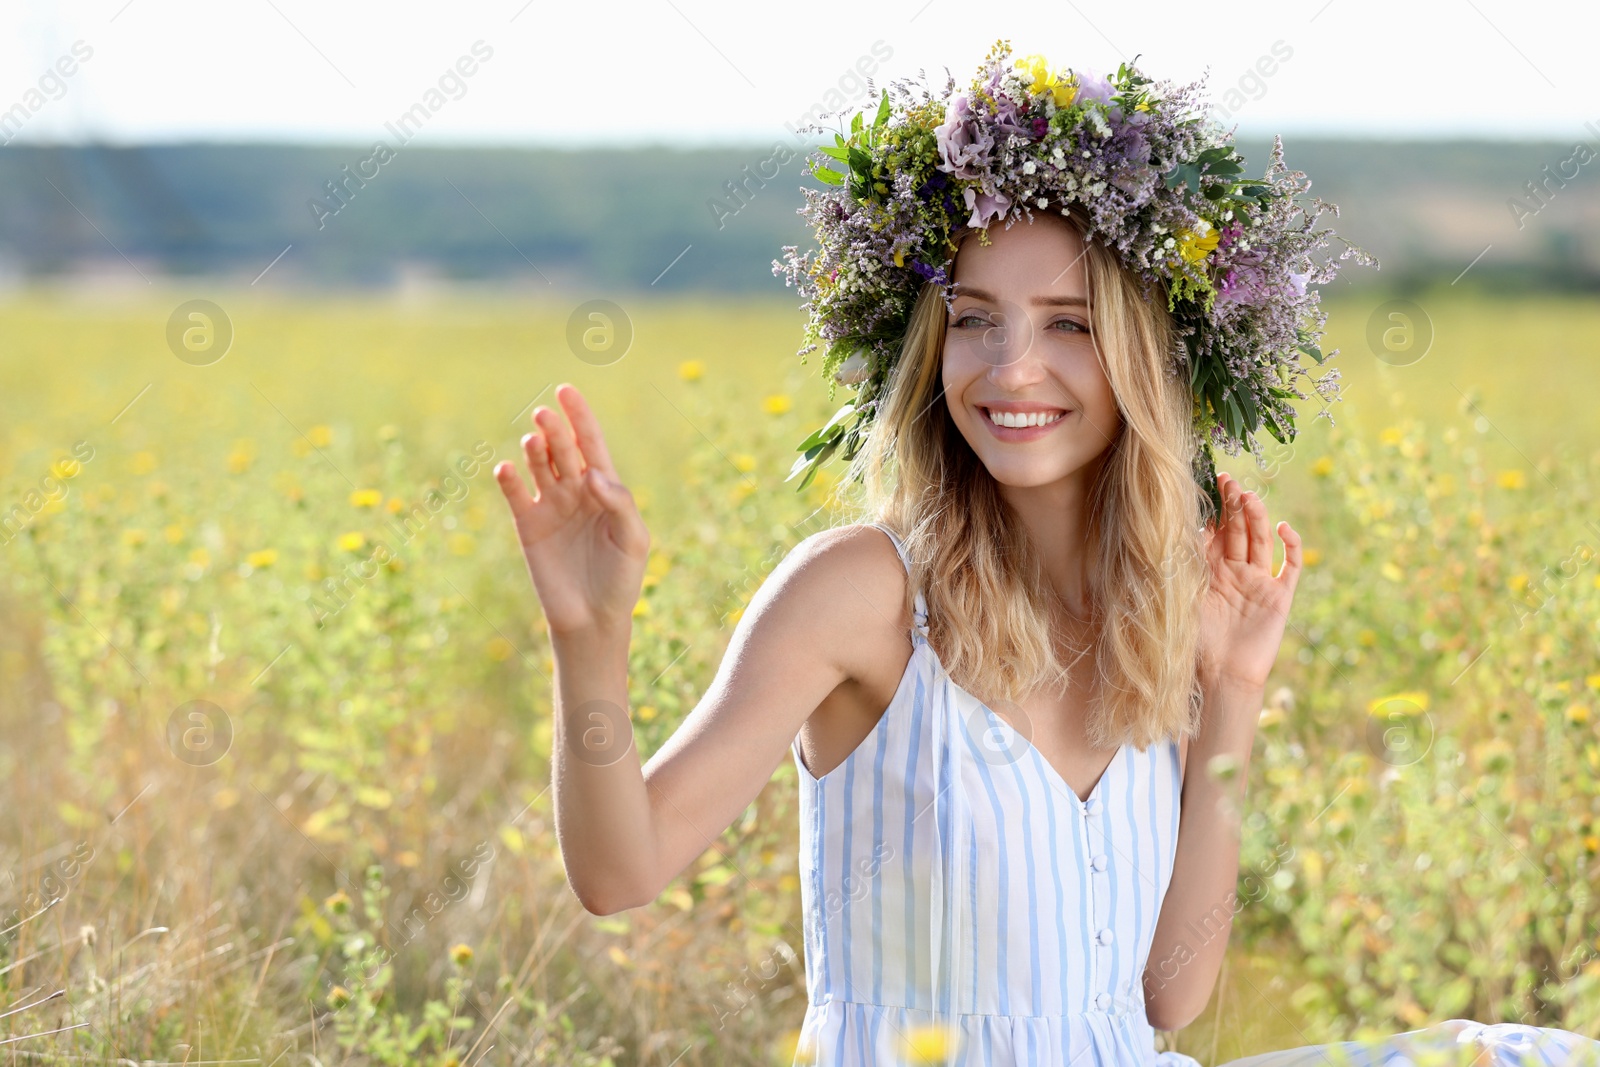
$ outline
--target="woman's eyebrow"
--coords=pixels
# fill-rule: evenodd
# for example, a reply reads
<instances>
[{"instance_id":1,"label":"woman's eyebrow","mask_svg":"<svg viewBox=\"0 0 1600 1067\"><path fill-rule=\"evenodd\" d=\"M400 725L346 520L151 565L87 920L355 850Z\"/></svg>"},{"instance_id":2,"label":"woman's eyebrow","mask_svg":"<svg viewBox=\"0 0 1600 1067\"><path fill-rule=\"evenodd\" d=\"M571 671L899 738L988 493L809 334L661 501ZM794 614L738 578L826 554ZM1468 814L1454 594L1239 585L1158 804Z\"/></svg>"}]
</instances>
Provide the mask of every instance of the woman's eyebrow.
<instances>
[{"instance_id":1,"label":"woman's eyebrow","mask_svg":"<svg viewBox=\"0 0 1600 1067\"><path fill-rule=\"evenodd\" d=\"M1029 302L1034 306L1087 306L1087 301L1085 297L1052 295L1047 294L1033 297ZM992 303L997 302L995 297L987 291L975 288L957 286L954 296L958 298L963 296Z\"/></svg>"}]
</instances>

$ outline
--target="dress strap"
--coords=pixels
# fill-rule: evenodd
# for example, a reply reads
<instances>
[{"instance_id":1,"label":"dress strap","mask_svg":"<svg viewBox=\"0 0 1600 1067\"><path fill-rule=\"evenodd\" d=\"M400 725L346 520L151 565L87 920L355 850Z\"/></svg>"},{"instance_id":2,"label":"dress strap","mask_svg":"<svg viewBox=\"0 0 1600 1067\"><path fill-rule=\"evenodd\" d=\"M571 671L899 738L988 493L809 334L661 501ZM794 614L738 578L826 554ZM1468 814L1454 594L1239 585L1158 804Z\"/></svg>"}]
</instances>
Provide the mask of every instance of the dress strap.
<instances>
[{"instance_id":1,"label":"dress strap","mask_svg":"<svg viewBox=\"0 0 1600 1067\"><path fill-rule=\"evenodd\" d=\"M914 628L925 640L928 635L927 620L928 616L926 602L921 590L917 589L914 599ZM900 537L887 525L877 522L867 522L866 525L879 529L889 536L909 576L911 572L910 559Z\"/></svg>"}]
</instances>

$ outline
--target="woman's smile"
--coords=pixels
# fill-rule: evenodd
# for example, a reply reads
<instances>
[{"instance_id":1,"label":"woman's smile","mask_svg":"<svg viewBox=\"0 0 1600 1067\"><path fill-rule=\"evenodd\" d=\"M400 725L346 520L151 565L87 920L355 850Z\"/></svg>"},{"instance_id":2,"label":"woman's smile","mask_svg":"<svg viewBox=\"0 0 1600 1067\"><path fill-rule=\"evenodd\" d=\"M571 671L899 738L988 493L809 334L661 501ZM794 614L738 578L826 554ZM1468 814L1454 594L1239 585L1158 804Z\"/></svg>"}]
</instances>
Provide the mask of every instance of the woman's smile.
<instances>
[{"instance_id":1,"label":"woman's smile","mask_svg":"<svg viewBox=\"0 0 1600 1067\"><path fill-rule=\"evenodd\" d=\"M1073 412L1062 408L1036 404L997 403L993 405L975 405L983 423L995 438L1004 442L1028 442L1045 436Z\"/></svg>"}]
</instances>

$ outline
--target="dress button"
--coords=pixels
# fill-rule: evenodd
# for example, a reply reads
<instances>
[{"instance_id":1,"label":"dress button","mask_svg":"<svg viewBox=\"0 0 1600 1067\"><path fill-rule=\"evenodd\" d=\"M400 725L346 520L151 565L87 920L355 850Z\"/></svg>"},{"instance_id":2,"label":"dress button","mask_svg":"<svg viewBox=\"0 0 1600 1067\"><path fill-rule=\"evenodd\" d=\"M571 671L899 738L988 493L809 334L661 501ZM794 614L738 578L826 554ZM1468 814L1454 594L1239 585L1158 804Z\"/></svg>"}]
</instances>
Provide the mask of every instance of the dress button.
<instances>
[{"instance_id":1,"label":"dress button","mask_svg":"<svg viewBox=\"0 0 1600 1067\"><path fill-rule=\"evenodd\" d=\"M1112 1001L1111 996L1107 993L1100 993L1096 999L1096 1007L1103 1011L1110 1008Z\"/></svg>"},{"instance_id":2,"label":"dress button","mask_svg":"<svg viewBox=\"0 0 1600 1067\"><path fill-rule=\"evenodd\" d=\"M1103 854L1094 856L1092 862L1093 868L1097 871L1104 871L1107 865L1107 857Z\"/></svg>"},{"instance_id":3,"label":"dress button","mask_svg":"<svg viewBox=\"0 0 1600 1067\"><path fill-rule=\"evenodd\" d=\"M1098 810L1099 802L1097 797L1092 797L1085 803L1084 810L1089 814L1095 814Z\"/></svg>"},{"instance_id":4,"label":"dress button","mask_svg":"<svg viewBox=\"0 0 1600 1067\"><path fill-rule=\"evenodd\" d=\"M1101 945L1109 945L1113 939L1113 932L1111 928L1104 928L1098 932L1098 939Z\"/></svg>"}]
</instances>

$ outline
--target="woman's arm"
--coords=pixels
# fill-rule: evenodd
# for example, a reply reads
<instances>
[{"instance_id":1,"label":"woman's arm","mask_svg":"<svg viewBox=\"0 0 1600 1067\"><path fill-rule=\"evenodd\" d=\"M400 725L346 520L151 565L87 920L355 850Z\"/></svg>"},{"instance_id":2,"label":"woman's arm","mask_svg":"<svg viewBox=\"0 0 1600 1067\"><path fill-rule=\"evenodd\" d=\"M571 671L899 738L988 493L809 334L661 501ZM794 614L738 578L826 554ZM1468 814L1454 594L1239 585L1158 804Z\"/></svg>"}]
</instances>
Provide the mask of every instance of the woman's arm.
<instances>
[{"instance_id":1,"label":"woman's arm","mask_svg":"<svg viewBox=\"0 0 1600 1067\"><path fill-rule=\"evenodd\" d=\"M1180 829L1168 892L1165 896L1144 975L1146 1014L1153 1027L1165 1030L1181 1030L1204 1010L1217 978L1239 904L1237 893L1241 817L1250 755L1264 687L1215 681L1203 683L1204 725L1186 751L1181 798ZM1220 756L1232 761L1232 771L1224 776L1207 772L1212 760Z\"/></svg>"},{"instance_id":2,"label":"woman's arm","mask_svg":"<svg viewBox=\"0 0 1600 1067\"><path fill-rule=\"evenodd\" d=\"M648 903L719 836L760 793L806 719L841 682L879 675L910 626L902 609L905 576L886 538L858 527L829 530L806 539L769 576L742 615L710 690L645 769L632 735L627 668L633 618L649 548L649 533L609 459L597 421L576 388L563 382L555 392L572 425L547 408L536 408L523 448L538 496L532 496L510 462L494 469L509 505L549 631L555 665L553 787L558 840L569 883L587 911L602 915Z\"/></svg>"},{"instance_id":3,"label":"woman's arm","mask_svg":"<svg viewBox=\"0 0 1600 1067\"><path fill-rule=\"evenodd\" d=\"M1203 701L1201 728L1179 757L1183 762L1179 836L1170 880L1144 973L1146 1016L1154 1027L1171 1030L1184 1028L1205 1008L1215 984L1239 904L1237 894L1240 829L1249 763L1266 681L1278 652L1301 567L1301 539L1286 521L1277 525L1284 542L1284 561L1276 577L1271 572L1273 539L1263 502L1224 473L1218 476L1224 510L1209 530L1205 547L1210 570L1209 588L1201 608L1202 631L1199 673Z\"/></svg>"}]
</instances>

